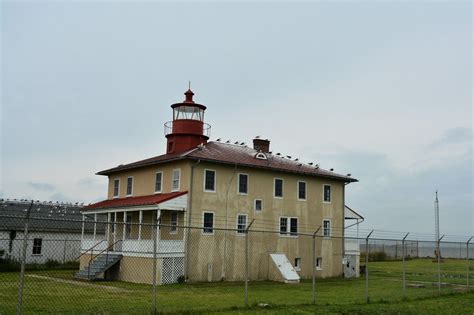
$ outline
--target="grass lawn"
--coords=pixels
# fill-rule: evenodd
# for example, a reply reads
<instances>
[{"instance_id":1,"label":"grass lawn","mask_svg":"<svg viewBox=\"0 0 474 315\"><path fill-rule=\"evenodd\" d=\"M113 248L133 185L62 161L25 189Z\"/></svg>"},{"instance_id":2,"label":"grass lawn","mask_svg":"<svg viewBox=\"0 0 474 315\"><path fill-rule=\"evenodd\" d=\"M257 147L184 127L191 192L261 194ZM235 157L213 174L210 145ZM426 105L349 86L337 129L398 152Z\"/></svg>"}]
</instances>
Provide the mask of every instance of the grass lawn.
<instances>
[{"instance_id":1,"label":"grass lawn","mask_svg":"<svg viewBox=\"0 0 474 315\"><path fill-rule=\"evenodd\" d=\"M244 307L244 284L239 282L202 283L159 286L157 290L157 300L158 310L162 312L245 313L261 312L281 314L294 313L307 314L316 312L321 313L392 313L431 314L435 313L474 314L474 292L453 295L465 282L465 278L453 277L466 271L464 261L445 261L442 269L445 275L442 280L451 284L442 287L442 297L437 296L438 288L429 282L434 280L431 274L438 269L430 260L419 259L407 261L407 268L410 272L409 283L424 283L424 288L407 288L407 299L403 300L400 262L375 262L369 264L369 286L370 304L365 303L365 282L364 278L354 279L317 279L316 289L317 299L316 306L310 304L312 299L311 282L306 280L299 284L287 284L265 281L249 282L249 298L250 310ZM24 313L30 314L47 313L90 314L112 314L123 313L144 314L150 312L152 297L152 286L122 282L78 282L72 279L72 271L57 271L35 271L27 272L24 293ZM15 272L0 273L0 314L14 314L16 305L19 273ZM271 309L262 309L258 303L267 303L271 305Z\"/></svg>"}]
</instances>

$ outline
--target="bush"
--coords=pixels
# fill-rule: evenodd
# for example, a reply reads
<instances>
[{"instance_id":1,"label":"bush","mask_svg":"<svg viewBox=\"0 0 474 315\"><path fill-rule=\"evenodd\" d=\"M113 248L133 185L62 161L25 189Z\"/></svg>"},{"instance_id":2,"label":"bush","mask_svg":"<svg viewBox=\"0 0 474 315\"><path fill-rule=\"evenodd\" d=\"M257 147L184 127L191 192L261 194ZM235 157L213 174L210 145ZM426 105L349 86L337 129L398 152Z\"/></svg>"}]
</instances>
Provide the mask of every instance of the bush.
<instances>
[{"instance_id":1,"label":"bush","mask_svg":"<svg viewBox=\"0 0 474 315\"><path fill-rule=\"evenodd\" d=\"M7 257L8 258L0 258L0 272L3 272L16 271L20 270L20 266L21 266L19 262L13 259L11 259Z\"/></svg>"},{"instance_id":2,"label":"bush","mask_svg":"<svg viewBox=\"0 0 474 315\"><path fill-rule=\"evenodd\" d=\"M184 275L180 275L177 279L177 282L180 284L182 284L186 282L186 277Z\"/></svg>"}]
</instances>

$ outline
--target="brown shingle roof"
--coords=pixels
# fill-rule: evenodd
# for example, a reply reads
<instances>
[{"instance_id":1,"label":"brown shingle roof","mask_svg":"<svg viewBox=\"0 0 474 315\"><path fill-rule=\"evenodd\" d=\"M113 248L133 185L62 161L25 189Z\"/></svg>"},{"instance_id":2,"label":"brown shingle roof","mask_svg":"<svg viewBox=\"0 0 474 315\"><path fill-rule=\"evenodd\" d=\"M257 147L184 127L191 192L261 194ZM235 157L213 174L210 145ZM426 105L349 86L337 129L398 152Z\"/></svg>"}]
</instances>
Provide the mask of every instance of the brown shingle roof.
<instances>
[{"instance_id":1,"label":"brown shingle roof","mask_svg":"<svg viewBox=\"0 0 474 315\"><path fill-rule=\"evenodd\" d=\"M152 205L159 204L166 201L178 197L187 193L187 191L182 192L174 192L170 193L149 195L136 197L132 197L112 199L104 200L84 207L84 210L100 209L122 207L137 206Z\"/></svg>"},{"instance_id":2,"label":"brown shingle roof","mask_svg":"<svg viewBox=\"0 0 474 315\"><path fill-rule=\"evenodd\" d=\"M167 154L144 160L120 166L104 171L99 172L100 175L106 175L114 172L150 165L163 163L174 160L184 159L201 160L210 162L245 166L284 172L296 173L323 177L350 182L356 182L358 179L328 171L280 156L272 154L266 153L267 159L258 159L255 157L258 152L252 148L246 146L222 143L218 142L209 142L208 144L180 154Z\"/></svg>"}]
</instances>

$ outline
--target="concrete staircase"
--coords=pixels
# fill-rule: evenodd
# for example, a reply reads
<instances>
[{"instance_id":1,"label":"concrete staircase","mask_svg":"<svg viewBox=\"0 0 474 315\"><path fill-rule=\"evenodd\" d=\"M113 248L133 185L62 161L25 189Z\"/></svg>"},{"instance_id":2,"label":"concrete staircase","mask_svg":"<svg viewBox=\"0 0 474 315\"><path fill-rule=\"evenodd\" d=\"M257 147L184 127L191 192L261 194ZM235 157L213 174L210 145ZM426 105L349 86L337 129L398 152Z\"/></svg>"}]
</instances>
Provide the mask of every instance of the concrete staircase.
<instances>
[{"instance_id":1,"label":"concrete staircase","mask_svg":"<svg viewBox=\"0 0 474 315\"><path fill-rule=\"evenodd\" d=\"M119 254L113 254L109 253L100 255L89 265L83 266L85 267L75 274L75 277L79 279L92 280L96 280L100 278L106 271L116 264L121 260L123 256Z\"/></svg>"}]
</instances>

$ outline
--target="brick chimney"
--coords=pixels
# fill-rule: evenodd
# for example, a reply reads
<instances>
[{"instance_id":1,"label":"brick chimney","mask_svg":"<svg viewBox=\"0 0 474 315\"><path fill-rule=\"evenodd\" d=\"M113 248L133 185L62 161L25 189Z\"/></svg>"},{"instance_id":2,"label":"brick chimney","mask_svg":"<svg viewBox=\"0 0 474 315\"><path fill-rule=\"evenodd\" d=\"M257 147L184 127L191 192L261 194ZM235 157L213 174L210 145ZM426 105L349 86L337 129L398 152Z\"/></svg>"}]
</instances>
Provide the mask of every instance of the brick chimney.
<instances>
[{"instance_id":1,"label":"brick chimney","mask_svg":"<svg viewBox=\"0 0 474 315\"><path fill-rule=\"evenodd\" d=\"M262 151L264 153L269 153L270 145L270 140L266 139L261 139L257 137L254 139L253 140L253 145L254 149L258 151Z\"/></svg>"}]
</instances>

